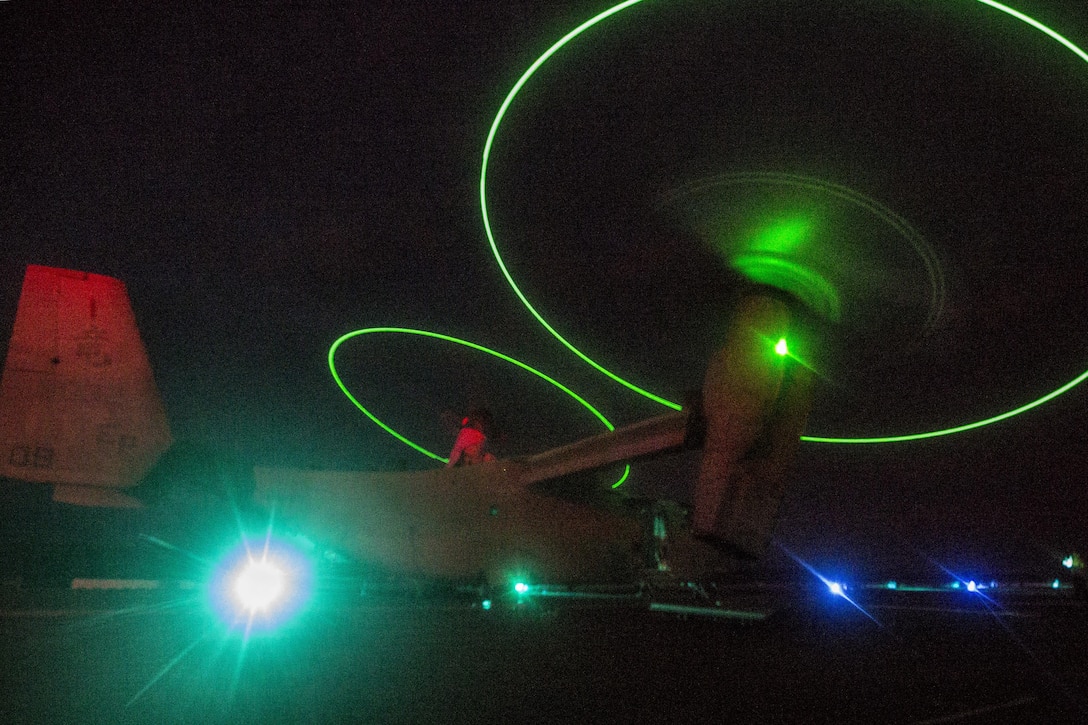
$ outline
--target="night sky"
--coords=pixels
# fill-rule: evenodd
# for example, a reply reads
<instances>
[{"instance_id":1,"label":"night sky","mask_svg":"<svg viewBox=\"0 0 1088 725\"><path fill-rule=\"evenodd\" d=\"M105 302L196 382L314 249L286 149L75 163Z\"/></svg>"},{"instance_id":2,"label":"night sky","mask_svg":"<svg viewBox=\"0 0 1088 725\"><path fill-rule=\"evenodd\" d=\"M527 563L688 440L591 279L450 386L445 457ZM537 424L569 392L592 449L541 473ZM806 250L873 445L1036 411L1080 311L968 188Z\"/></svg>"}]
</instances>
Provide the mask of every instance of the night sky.
<instances>
[{"instance_id":1,"label":"night sky","mask_svg":"<svg viewBox=\"0 0 1088 725\"><path fill-rule=\"evenodd\" d=\"M737 231L797 210L819 210L818 239L845 300L841 323L815 329L811 358L821 381L809 434L846 436L911 433L972 422L1025 404L1078 376L1088 365L1085 268L1088 263L1088 63L1038 32L978 2L697 2L646 0L579 37L529 80L499 128L488 170L489 214L511 276L550 324L603 366L674 401L698 386L738 286L707 238L707 227ZM566 32L610 5L599 2L330 3L241 5L192 3L120 10L89 3L49 4L0 2L0 175L0 301L9 326L25 264L60 266L115 276L126 282L177 440L230 448L261 464L378 469L433 465L373 426L335 387L325 362L329 345L345 332L374 325L419 328L460 337L520 358L576 390L618 425L666 411L592 372L533 321L497 268L481 221L478 186L484 143L499 105L526 68ZM950 551L973 541L1048 555L1088 543L1083 461L1088 451L1088 392L1079 388L1026 416L954 437L880 447L803 445L779 538L816 556L873 545L887 552ZM447 425L474 404L490 405L503 429L499 453L524 454L597 432L601 425L571 401L523 371L436 340L375 335L347 343L338 358L345 381L374 412L403 433L443 455L452 441ZM922 257L861 208L747 179L805 178L877 201L916 231L939 274L926 273ZM1088 47L1088 7L1070 0L1014 3L1082 47ZM635 469L633 486L688 486L690 460Z\"/></svg>"}]
</instances>

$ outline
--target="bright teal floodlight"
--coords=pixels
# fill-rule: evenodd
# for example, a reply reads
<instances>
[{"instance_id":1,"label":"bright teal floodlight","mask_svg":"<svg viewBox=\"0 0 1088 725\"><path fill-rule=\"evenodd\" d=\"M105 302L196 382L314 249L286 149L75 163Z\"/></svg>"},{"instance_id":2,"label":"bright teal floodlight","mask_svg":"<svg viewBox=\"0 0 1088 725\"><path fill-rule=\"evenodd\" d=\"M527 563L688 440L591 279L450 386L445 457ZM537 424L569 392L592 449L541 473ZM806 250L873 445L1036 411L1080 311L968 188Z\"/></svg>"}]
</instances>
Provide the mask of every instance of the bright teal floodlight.
<instances>
[{"instance_id":1,"label":"bright teal floodlight","mask_svg":"<svg viewBox=\"0 0 1088 725\"><path fill-rule=\"evenodd\" d=\"M231 548L215 566L204 588L207 604L221 624L229 631L248 637L273 633L294 620L309 604L312 594L314 562L293 543L266 532L262 540L245 538Z\"/></svg>"},{"instance_id":2,"label":"bright teal floodlight","mask_svg":"<svg viewBox=\"0 0 1088 725\"><path fill-rule=\"evenodd\" d=\"M237 576L234 586L234 596L244 610L252 612L265 611L284 595L286 583L285 571L274 561L262 558L257 560L250 559L244 568Z\"/></svg>"},{"instance_id":3,"label":"bright teal floodlight","mask_svg":"<svg viewBox=\"0 0 1088 725\"><path fill-rule=\"evenodd\" d=\"M517 285L502 259L491 223L487 199L489 164L493 147L504 118L520 92L531 79L551 58L592 29L602 24L608 19L638 4L642 0L626 0L592 17L566 34L544 52L520 77L504 99L491 125L483 148L479 190L482 222L491 250L502 273L515 294L536 320L561 343L582 360L606 376L636 393L674 410L680 410L681 406L634 384L605 368L576 347L551 326L535 308ZM1088 370L1069 382L1044 396L1006 412L978 421L948 428L904 435L860 437L851 438L818 436L801 436L804 441L843 444L871 444L910 441L949 435L978 428L1002 421L1039 406L1068 391L1088 378ZM980 3L1008 15L1060 44L1088 63L1088 54L1066 38L1034 19L1004 4L990 0L975 0ZM792 241L800 238L797 232L785 240Z\"/></svg>"}]
</instances>

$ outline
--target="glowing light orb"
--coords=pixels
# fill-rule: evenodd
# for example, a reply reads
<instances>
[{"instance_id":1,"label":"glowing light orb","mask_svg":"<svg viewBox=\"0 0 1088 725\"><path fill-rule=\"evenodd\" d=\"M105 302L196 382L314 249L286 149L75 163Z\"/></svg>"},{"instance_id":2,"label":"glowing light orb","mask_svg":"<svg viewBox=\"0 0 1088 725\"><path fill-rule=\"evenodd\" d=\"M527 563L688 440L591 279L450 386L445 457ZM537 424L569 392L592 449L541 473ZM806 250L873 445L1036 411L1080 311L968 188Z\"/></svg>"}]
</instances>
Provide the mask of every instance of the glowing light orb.
<instances>
[{"instance_id":1,"label":"glowing light orb","mask_svg":"<svg viewBox=\"0 0 1088 725\"><path fill-rule=\"evenodd\" d=\"M235 580L234 595L243 608L250 611L266 610L283 595L286 584L285 572L274 562L266 559L256 560L251 559Z\"/></svg>"},{"instance_id":2,"label":"glowing light orb","mask_svg":"<svg viewBox=\"0 0 1088 725\"><path fill-rule=\"evenodd\" d=\"M348 389L337 371L335 360L336 353L343 343L354 338L371 334L394 334L419 336L444 341L485 353L522 369L538 377L564 393L583 407L601 422L608 431L612 431L616 428L602 413L583 398L569 388L542 372L512 357L475 343L438 333L415 329L388 327L379 327L356 330L343 335L333 343L328 352L328 363L332 376L341 390L355 406L377 425L402 443L431 458L445 463L449 459L432 452L409 439L383 422L363 405ZM613 489L620 486L630 474L630 466L626 466L619 480L612 484Z\"/></svg>"},{"instance_id":3,"label":"glowing light orb","mask_svg":"<svg viewBox=\"0 0 1088 725\"><path fill-rule=\"evenodd\" d=\"M529 588L528 584L524 582L517 582L514 586L515 592L519 594L524 594L528 592Z\"/></svg>"},{"instance_id":4,"label":"glowing light orb","mask_svg":"<svg viewBox=\"0 0 1088 725\"><path fill-rule=\"evenodd\" d=\"M288 541L267 534L254 540L245 539L227 552L214 568L205 586L205 599L210 610L227 630L249 636L272 633L292 620L304 610L312 595L313 562L293 544Z\"/></svg>"},{"instance_id":5,"label":"glowing light orb","mask_svg":"<svg viewBox=\"0 0 1088 725\"><path fill-rule=\"evenodd\" d=\"M607 369L592 359L564 337L538 312L516 283L502 258L491 222L487 193L489 164L493 147L504 119L518 95L534 75L556 54L591 29L627 9L638 4L643 0L626 0L593 16L560 38L529 66L507 94L493 120L484 144L479 185L479 198L483 226L493 255L506 281L523 305L546 330L570 351L599 372L628 389L673 410L681 410L681 405L634 384ZM1046 403L1088 379L1088 370L1071 381L1044 396L1006 412L977 421L943 429L901 435L858 437L802 436L803 441L840 444L873 444L911 441L956 434L1003 421ZM1004 4L991 0L976 0L981 4L1001 12L1054 40L1086 62L1088 54L1060 34L1030 17ZM774 241L795 242L802 234L796 230L788 230L791 234L784 234Z\"/></svg>"},{"instance_id":6,"label":"glowing light orb","mask_svg":"<svg viewBox=\"0 0 1088 725\"><path fill-rule=\"evenodd\" d=\"M781 356L786 356L789 354L789 350L787 342L785 338L781 338L775 345L775 353Z\"/></svg>"},{"instance_id":7,"label":"glowing light orb","mask_svg":"<svg viewBox=\"0 0 1088 725\"><path fill-rule=\"evenodd\" d=\"M830 593L836 596L845 596L845 588L841 583L832 581L827 583L827 586Z\"/></svg>"}]
</instances>

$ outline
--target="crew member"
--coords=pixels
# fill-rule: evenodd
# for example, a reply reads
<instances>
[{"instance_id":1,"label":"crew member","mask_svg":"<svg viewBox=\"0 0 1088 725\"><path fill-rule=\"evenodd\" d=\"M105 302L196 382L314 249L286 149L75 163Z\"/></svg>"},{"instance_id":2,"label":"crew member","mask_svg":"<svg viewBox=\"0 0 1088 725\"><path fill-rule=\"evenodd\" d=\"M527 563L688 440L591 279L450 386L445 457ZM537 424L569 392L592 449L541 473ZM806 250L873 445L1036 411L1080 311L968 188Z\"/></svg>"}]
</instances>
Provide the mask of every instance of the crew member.
<instances>
[{"instance_id":1,"label":"crew member","mask_svg":"<svg viewBox=\"0 0 1088 725\"><path fill-rule=\"evenodd\" d=\"M464 465L471 465L496 459L488 450L488 436L491 432L492 424L491 414L485 409L479 408L471 411L462 421L462 426L449 457L446 468Z\"/></svg>"}]
</instances>

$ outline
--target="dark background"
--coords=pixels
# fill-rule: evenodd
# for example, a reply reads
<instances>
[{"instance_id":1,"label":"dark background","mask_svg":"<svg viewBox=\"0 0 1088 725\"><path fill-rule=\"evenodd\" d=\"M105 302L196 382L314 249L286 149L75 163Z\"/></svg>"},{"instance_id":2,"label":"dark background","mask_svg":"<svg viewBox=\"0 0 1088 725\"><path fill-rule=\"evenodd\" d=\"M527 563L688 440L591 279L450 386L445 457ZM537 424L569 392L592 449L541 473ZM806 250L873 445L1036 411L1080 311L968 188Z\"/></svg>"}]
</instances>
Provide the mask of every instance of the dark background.
<instances>
[{"instance_id":1,"label":"dark background","mask_svg":"<svg viewBox=\"0 0 1088 725\"><path fill-rule=\"evenodd\" d=\"M334 386L325 360L331 342L352 329L376 326L420 328L461 337L517 357L564 382L620 425L665 411L591 371L531 320L495 265L480 218L478 184L485 137L509 88L554 41L609 3L345 3L104 7L90 3L43 4L0 2L0 286L5 324L10 324L25 264L55 265L115 276L126 282L178 443L227 450L249 463L362 469L425 468L433 464L373 426ZM980 420L1033 400L1080 375L1085 366L1085 302L1088 64L1043 35L978 2L745 2L717 4L647 0L585 34L530 79L501 126L489 168L489 213L511 275L548 322L603 366L674 401L697 386L735 294L735 283L688 217L663 202L695 179L752 172L794 174L853 189L897 213L924 237L941 269L940 309L917 310L918 263L894 236L875 240L874 294L858 297L819 355L820 388L808 433L845 436L910 433ZM879 447L804 444L779 539L813 557L938 557L975 564L1049 560L1085 543L1086 394L1079 388L1022 417L952 437ZM567 398L521 370L436 340L382 335L353 340L339 352L340 373L356 395L392 427L442 455L453 441L448 425L474 403L491 406L503 430L499 453L522 454L598 432L600 424ZM1079 2L1016 3L1082 47L1088 46L1088 10ZM690 461L636 468L631 486L684 490L690 485ZM872 243L871 219L856 213L822 228L831 251ZM755 186L722 203L766 208Z\"/></svg>"}]
</instances>

